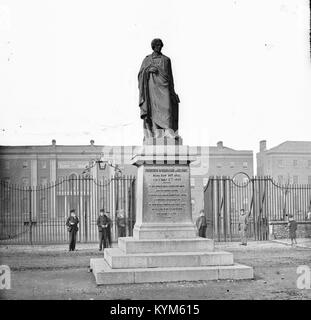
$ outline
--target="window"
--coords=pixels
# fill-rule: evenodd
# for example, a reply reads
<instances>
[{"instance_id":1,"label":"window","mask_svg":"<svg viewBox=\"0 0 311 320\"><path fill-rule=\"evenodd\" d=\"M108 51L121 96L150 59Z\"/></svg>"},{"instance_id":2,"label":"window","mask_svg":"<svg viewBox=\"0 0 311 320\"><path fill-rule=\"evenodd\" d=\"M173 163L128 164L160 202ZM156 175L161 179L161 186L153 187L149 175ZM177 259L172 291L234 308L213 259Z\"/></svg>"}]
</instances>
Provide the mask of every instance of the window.
<instances>
[{"instance_id":1,"label":"window","mask_svg":"<svg viewBox=\"0 0 311 320\"><path fill-rule=\"evenodd\" d=\"M22 200L22 209L21 207L22 213L27 213L28 211L29 206L28 205L28 200L25 196Z\"/></svg>"},{"instance_id":2,"label":"window","mask_svg":"<svg viewBox=\"0 0 311 320\"><path fill-rule=\"evenodd\" d=\"M8 170L9 168L10 170L10 161L4 161L4 169Z\"/></svg>"},{"instance_id":3,"label":"window","mask_svg":"<svg viewBox=\"0 0 311 320\"><path fill-rule=\"evenodd\" d=\"M194 214L195 210L195 201L193 198L191 201L192 210L192 214Z\"/></svg>"},{"instance_id":4,"label":"window","mask_svg":"<svg viewBox=\"0 0 311 320\"><path fill-rule=\"evenodd\" d=\"M296 167L297 167L298 163L298 161L297 160L293 160L293 166Z\"/></svg>"},{"instance_id":5,"label":"window","mask_svg":"<svg viewBox=\"0 0 311 320\"><path fill-rule=\"evenodd\" d=\"M293 177L293 182L294 184L298 184L298 177L299 176L295 175Z\"/></svg>"},{"instance_id":6,"label":"window","mask_svg":"<svg viewBox=\"0 0 311 320\"><path fill-rule=\"evenodd\" d=\"M69 189L72 190L76 188L78 182L77 181L77 175L74 173L70 175L69 178Z\"/></svg>"},{"instance_id":7,"label":"window","mask_svg":"<svg viewBox=\"0 0 311 320\"><path fill-rule=\"evenodd\" d=\"M22 178L22 185L24 186L28 186L29 184L29 179L27 177L23 177L25 178Z\"/></svg>"},{"instance_id":8,"label":"window","mask_svg":"<svg viewBox=\"0 0 311 320\"><path fill-rule=\"evenodd\" d=\"M10 178L8 177L4 177L6 178L0 179L6 184L10 184Z\"/></svg>"},{"instance_id":9,"label":"window","mask_svg":"<svg viewBox=\"0 0 311 320\"><path fill-rule=\"evenodd\" d=\"M47 178L46 177L42 177L40 180L40 184L43 186L45 186L47 183Z\"/></svg>"},{"instance_id":10,"label":"window","mask_svg":"<svg viewBox=\"0 0 311 320\"><path fill-rule=\"evenodd\" d=\"M1 203L2 209L1 211L5 214L9 214L11 210L9 209L11 209L10 200L10 195L8 191L9 191L8 189L7 192L6 192L3 194L2 195Z\"/></svg>"},{"instance_id":11,"label":"window","mask_svg":"<svg viewBox=\"0 0 311 320\"><path fill-rule=\"evenodd\" d=\"M42 161L41 163L41 167L42 169L46 169L47 168L47 164L46 161Z\"/></svg>"},{"instance_id":12,"label":"window","mask_svg":"<svg viewBox=\"0 0 311 320\"><path fill-rule=\"evenodd\" d=\"M283 184L283 177L284 176L280 175L278 177L278 182L279 184Z\"/></svg>"},{"instance_id":13,"label":"window","mask_svg":"<svg viewBox=\"0 0 311 320\"><path fill-rule=\"evenodd\" d=\"M195 186L195 179L193 178L190 179L191 185L191 187L194 188Z\"/></svg>"},{"instance_id":14,"label":"window","mask_svg":"<svg viewBox=\"0 0 311 320\"><path fill-rule=\"evenodd\" d=\"M105 208L105 202L106 204L105 199L105 197L101 196L103 197L100 197L100 208Z\"/></svg>"},{"instance_id":15,"label":"window","mask_svg":"<svg viewBox=\"0 0 311 320\"><path fill-rule=\"evenodd\" d=\"M243 168L246 169L248 168L248 162L243 162Z\"/></svg>"},{"instance_id":16,"label":"window","mask_svg":"<svg viewBox=\"0 0 311 320\"><path fill-rule=\"evenodd\" d=\"M230 168L234 168L234 162L230 162L229 164Z\"/></svg>"},{"instance_id":17,"label":"window","mask_svg":"<svg viewBox=\"0 0 311 320\"><path fill-rule=\"evenodd\" d=\"M201 160L202 166L205 168L207 168L209 163L209 161L208 157L202 157Z\"/></svg>"},{"instance_id":18,"label":"window","mask_svg":"<svg viewBox=\"0 0 311 320\"><path fill-rule=\"evenodd\" d=\"M23 161L22 167L24 168L28 168L28 161Z\"/></svg>"},{"instance_id":19,"label":"window","mask_svg":"<svg viewBox=\"0 0 311 320\"><path fill-rule=\"evenodd\" d=\"M77 179L77 175L74 173L70 175L69 178L70 179L74 179L72 180Z\"/></svg>"},{"instance_id":20,"label":"window","mask_svg":"<svg viewBox=\"0 0 311 320\"><path fill-rule=\"evenodd\" d=\"M222 164L221 163L217 163L217 168L221 168L222 166Z\"/></svg>"},{"instance_id":21,"label":"window","mask_svg":"<svg viewBox=\"0 0 311 320\"><path fill-rule=\"evenodd\" d=\"M47 213L47 202L45 197L44 197L40 199L40 213Z\"/></svg>"},{"instance_id":22,"label":"window","mask_svg":"<svg viewBox=\"0 0 311 320\"><path fill-rule=\"evenodd\" d=\"M278 163L278 167L284 167L283 160L278 160L277 163Z\"/></svg>"}]
</instances>

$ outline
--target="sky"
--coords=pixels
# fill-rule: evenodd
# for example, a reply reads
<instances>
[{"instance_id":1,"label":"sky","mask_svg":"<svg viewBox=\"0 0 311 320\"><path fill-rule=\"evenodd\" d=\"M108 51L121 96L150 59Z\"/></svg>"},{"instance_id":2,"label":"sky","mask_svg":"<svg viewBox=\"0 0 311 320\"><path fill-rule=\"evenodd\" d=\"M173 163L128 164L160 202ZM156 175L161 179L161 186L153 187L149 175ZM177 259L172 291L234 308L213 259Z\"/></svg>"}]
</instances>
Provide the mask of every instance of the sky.
<instances>
[{"instance_id":1,"label":"sky","mask_svg":"<svg viewBox=\"0 0 311 320\"><path fill-rule=\"evenodd\" d=\"M266 139L268 149L287 140L311 140L310 120L311 116L311 93L310 86L311 74L309 40L309 4L307 0L156 0L116 0L112 1L94 0L0 0L0 145L49 145L54 138L59 145L86 145L92 139L99 145L141 145L143 137L142 122L139 116L137 75L143 58L151 52L150 42L154 38L160 38L164 41L163 53L171 58L176 91L180 98L179 132L185 145L216 145L217 141L223 141L224 145L235 149L252 150L258 152L260 140Z\"/></svg>"}]
</instances>

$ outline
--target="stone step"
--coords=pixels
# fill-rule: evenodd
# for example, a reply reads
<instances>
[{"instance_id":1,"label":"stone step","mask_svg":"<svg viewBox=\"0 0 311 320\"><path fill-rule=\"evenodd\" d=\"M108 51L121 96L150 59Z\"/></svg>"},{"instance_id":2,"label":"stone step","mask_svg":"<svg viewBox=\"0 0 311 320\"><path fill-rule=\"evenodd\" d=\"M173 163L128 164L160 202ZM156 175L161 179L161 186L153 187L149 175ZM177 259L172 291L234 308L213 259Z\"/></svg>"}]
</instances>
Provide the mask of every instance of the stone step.
<instances>
[{"instance_id":1,"label":"stone step","mask_svg":"<svg viewBox=\"0 0 311 320\"><path fill-rule=\"evenodd\" d=\"M119 269L112 269L105 260L104 258L99 258L95 259L91 259L90 263L97 285L112 284L146 283L155 282L165 282L188 281L213 280L232 279L232 280L253 279L253 268L239 264L235 264L231 266L215 266L193 267L178 267L156 268L141 268Z\"/></svg>"},{"instance_id":2,"label":"stone step","mask_svg":"<svg viewBox=\"0 0 311 320\"><path fill-rule=\"evenodd\" d=\"M138 240L131 237L123 237L118 239L118 247L122 250L127 254L138 253L150 253L173 252L210 252L214 250L214 241L211 239L203 238L199 237L187 239L154 239Z\"/></svg>"},{"instance_id":3,"label":"stone step","mask_svg":"<svg viewBox=\"0 0 311 320\"><path fill-rule=\"evenodd\" d=\"M228 265L233 265L233 254L228 252L219 251L207 252L176 252L154 253L145 253L127 254L119 248L104 249L104 257L111 268L144 268L167 267L194 267L205 266Z\"/></svg>"}]
</instances>

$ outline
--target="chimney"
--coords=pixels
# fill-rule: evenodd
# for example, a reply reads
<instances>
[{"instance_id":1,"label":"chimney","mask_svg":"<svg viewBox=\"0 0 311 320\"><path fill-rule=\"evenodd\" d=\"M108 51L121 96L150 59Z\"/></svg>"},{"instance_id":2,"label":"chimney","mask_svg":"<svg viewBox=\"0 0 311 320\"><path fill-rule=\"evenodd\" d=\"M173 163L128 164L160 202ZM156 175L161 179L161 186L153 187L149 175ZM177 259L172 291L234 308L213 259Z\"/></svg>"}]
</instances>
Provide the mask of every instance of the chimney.
<instances>
[{"instance_id":1,"label":"chimney","mask_svg":"<svg viewBox=\"0 0 311 320\"><path fill-rule=\"evenodd\" d=\"M266 142L267 144L266 140L261 140L260 143L260 152L262 152L266 151Z\"/></svg>"},{"instance_id":2,"label":"chimney","mask_svg":"<svg viewBox=\"0 0 311 320\"><path fill-rule=\"evenodd\" d=\"M219 148L223 148L223 141L218 141L217 144L218 149Z\"/></svg>"},{"instance_id":3,"label":"chimney","mask_svg":"<svg viewBox=\"0 0 311 320\"><path fill-rule=\"evenodd\" d=\"M94 140L90 140L90 144L93 145L94 145L95 141Z\"/></svg>"},{"instance_id":4,"label":"chimney","mask_svg":"<svg viewBox=\"0 0 311 320\"><path fill-rule=\"evenodd\" d=\"M52 145L55 146L56 144L56 140L54 138L52 141Z\"/></svg>"}]
</instances>

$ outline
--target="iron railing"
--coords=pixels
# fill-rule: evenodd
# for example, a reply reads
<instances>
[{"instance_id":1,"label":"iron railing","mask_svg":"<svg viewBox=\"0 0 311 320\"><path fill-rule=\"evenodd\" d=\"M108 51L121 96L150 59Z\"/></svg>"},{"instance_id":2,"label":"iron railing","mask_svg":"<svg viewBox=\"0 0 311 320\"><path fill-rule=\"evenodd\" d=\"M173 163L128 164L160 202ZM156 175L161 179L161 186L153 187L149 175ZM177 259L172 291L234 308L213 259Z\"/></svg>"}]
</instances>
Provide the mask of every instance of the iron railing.
<instances>
[{"instance_id":1,"label":"iron railing","mask_svg":"<svg viewBox=\"0 0 311 320\"><path fill-rule=\"evenodd\" d=\"M0 181L0 243L40 244L63 243L68 242L68 233L65 225L70 209L75 209L80 221L77 242L97 242L98 234L96 222L100 209L104 207L112 221L112 241L117 241L118 235L117 217L119 212L123 211L126 224L126 235L131 236L135 220L135 178L131 176L114 176L108 179L98 180L82 176L74 178L65 178L53 183L42 186L19 186Z\"/></svg>"},{"instance_id":2,"label":"iron railing","mask_svg":"<svg viewBox=\"0 0 311 320\"><path fill-rule=\"evenodd\" d=\"M248 236L256 240L267 240L269 231L268 226L270 221L287 221L289 215L293 215L296 221L305 221L308 213L311 208L311 185L295 184L280 184L276 182L270 177L248 177L244 174L246 178L238 180L230 177L210 177L207 185L204 189L204 209L208 225L207 232L207 236L218 241L231 241L237 239L239 235L238 227L239 213L241 208L245 209L249 215L249 221Z\"/></svg>"}]
</instances>

